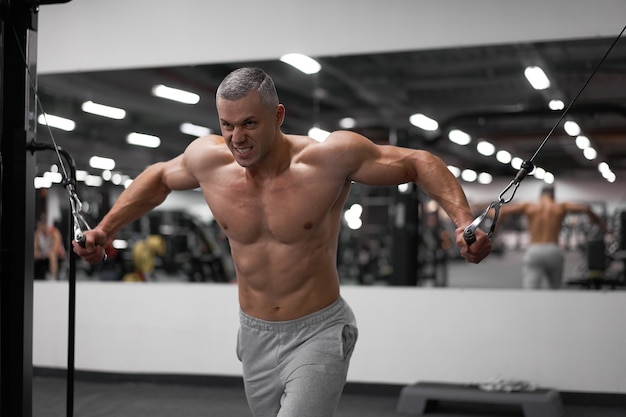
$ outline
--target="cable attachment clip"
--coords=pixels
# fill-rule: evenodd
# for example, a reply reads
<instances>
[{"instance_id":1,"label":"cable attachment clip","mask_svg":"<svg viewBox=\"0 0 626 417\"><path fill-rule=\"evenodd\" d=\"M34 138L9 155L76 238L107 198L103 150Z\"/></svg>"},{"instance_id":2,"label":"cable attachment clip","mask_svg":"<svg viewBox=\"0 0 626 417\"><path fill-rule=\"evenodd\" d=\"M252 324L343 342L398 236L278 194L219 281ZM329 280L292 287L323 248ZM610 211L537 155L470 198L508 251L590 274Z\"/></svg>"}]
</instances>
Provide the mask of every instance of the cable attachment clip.
<instances>
[{"instance_id":1,"label":"cable attachment clip","mask_svg":"<svg viewBox=\"0 0 626 417\"><path fill-rule=\"evenodd\" d=\"M78 197L71 183L66 186L69 196L71 210L74 221L73 229L74 233L74 239L80 246L85 247L86 240L85 242L84 232L91 229L82 214L82 203Z\"/></svg>"},{"instance_id":2,"label":"cable attachment clip","mask_svg":"<svg viewBox=\"0 0 626 417\"><path fill-rule=\"evenodd\" d=\"M517 189L524 178L533 171L535 167L531 160L525 160L522 164L520 169L513 180L509 183L499 195L498 200L492 201L482 214L475 219L464 231L463 237L469 246L476 240L475 233L476 229L484 222L491 208L495 210L493 219L488 233L488 237L491 238L494 232L497 222L501 207L505 204L509 203L513 198ZM504 196L510 192L508 198Z\"/></svg>"},{"instance_id":3,"label":"cable attachment clip","mask_svg":"<svg viewBox=\"0 0 626 417\"><path fill-rule=\"evenodd\" d=\"M492 237L496 226L501 206L507 202L499 198L499 200L491 202L481 215L475 218L475 219L470 225L465 228L463 235L465 241L470 245L476 241L475 230L486 220L487 216L491 209L495 209L493 220L487 235L490 239Z\"/></svg>"}]
</instances>

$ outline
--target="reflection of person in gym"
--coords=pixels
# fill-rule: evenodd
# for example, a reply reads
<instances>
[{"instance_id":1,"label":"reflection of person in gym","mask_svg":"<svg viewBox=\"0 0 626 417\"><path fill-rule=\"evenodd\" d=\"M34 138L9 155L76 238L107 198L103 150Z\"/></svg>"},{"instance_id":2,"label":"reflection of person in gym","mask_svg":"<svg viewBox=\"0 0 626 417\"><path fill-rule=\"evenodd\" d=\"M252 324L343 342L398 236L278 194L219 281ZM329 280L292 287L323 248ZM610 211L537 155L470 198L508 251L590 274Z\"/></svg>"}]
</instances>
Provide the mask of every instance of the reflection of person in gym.
<instances>
[{"instance_id":1,"label":"reflection of person in gym","mask_svg":"<svg viewBox=\"0 0 626 417\"><path fill-rule=\"evenodd\" d=\"M562 251L559 245L559 236L564 218L569 213L577 213L586 214L591 221L599 226L603 234L605 230L604 221L594 213L588 205L584 204L568 202L555 202L554 186L546 186L541 190L538 203L525 202L508 204L501 207L500 218L513 215L522 215L527 218L530 241L524 255L522 268L523 288L529 289L542 288L550 288L555 289L561 287L564 264L564 259Z\"/></svg>"},{"instance_id":2,"label":"reflection of person in gym","mask_svg":"<svg viewBox=\"0 0 626 417\"><path fill-rule=\"evenodd\" d=\"M37 227L34 234L34 279L41 280L45 279L48 272L52 280L58 280L59 264L65 258L65 249L62 242L62 237L60 231L53 225L48 225L45 214L42 213L37 223Z\"/></svg>"},{"instance_id":3,"label":"reflection of person in gym","mask_svg":"<svg viewBox=\"0 0 626 417\"><path fill-rule=\"evenodd\" d=\"M85 248L74 242L75 252L91 263L101 262L103 248L123 226L143 215L162 202L171 191L200 188L215 218L228 237L237 275L241 320L236 353L242 362L247 398L254 416L321 417L332 416L345 383L349 361L358 335L352 311L340 295L336 265L338 238L343 207L353 181L374 185L394 185L413 181L441 205L457 226L456 241L466 261L478 263L489 254L491 244L485 233L479 232L475 243L468 245L463 238L463 229L474 220L461 186L442 161L429 152L391 146L378 146L361 135L347 131L334 132L321 144L308 137L285 134L281 129L286 107L279 103L273 80L259 68L243 68L228 75L218 88L216 103L223 136L211 135L197 139L179 157L149 167L122 193L110 211L94 229L85 232Z\"/></svg>"}]
</instances>

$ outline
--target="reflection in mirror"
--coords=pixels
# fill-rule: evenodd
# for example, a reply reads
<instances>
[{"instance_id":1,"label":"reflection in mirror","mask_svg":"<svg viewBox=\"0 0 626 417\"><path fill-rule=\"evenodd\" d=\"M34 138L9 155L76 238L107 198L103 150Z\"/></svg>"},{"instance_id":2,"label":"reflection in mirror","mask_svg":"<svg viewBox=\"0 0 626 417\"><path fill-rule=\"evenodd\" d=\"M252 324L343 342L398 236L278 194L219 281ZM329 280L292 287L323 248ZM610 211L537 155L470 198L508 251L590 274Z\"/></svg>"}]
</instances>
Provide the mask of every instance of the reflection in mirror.
<instances>
[{"instance_id":1,"label":"reflection in mirror","mask_svg":"<svg viewBox=\"0 0 626 417\"><path fill-rule=\"evenodd\" d=\"M314 126L327 130L346 128L362 133L376 143L428 149L443 158L458 175L477 214L502 190L492 184L512 179L521 162L532 155L561 113L548 107L555 98L568 105L613 39L590 39L345 56L317 57L323 68L316 75L305 75L278 60L63 74L44 74L39 77L39 93L45 112L74 120L77 124L72 132L52 128L57 143L73 155L81 174L97 182L79 181L78 189L89 223L96 224L123 188L124 181L133 179L145 166L177 156L198 135L219 130L214 101L215 89L224 76L236 67L248 65L262 66L274 79L287 112L283 128L288 133L305 134ZM342 223L338 261L342 282L351 285L396 285L454 287L521 288L521 262L528 239L522 219L504 219L493 241L495 252L478 266L468 266L459 258L452 222L419 189L368 187L354 183ZM614 87L625 82L626 47L620 42L567 116L583 130L574 137L559 127L534 161L557 181L591 179L596 183L569 200L592 203L609 225L605 245L606 277L624 280L624 210L613 189L603 187L625 171L626 91ZM82 264L80 279L134 280L155 281L163 279L190 281L233 282L234 273L226 239L210 217L199 192L181 193L184 203L170 203L125 229L112 250L107 271L95 271ZM564 280L585 277L586 219L568 214L559 241L566 257ZM38 189L38 212L47 211L49 220L58 222L65 236L69 226L66 196L59 183L49 188ZM198 104L184 104L156 97L151 92L155 84L195 91L199 98ZM541 65L552 83L548 89L534 90L523 76L528 65ZM115 119L83 111L84 102L100 103L124 111L124 117ZM126 141L132 132L158 137L158 148L139 147ZM38 153L38 176L54 171L55 153ZM89 167L92 156L111 158L117 165L108 171ZM437 121L435 130L417 127L410 122L416 113ZM50 142L48 130L39 126L38 141ZM534 195L520 191L515 201L534 201ZM144 261L134 261L133 250L143 246ZM477 197L474 186L487 188L488 198ZM585 196L600 189L609 190L603 195ZM599 170L598 162L606 163L607 171ZM588 159L590 146L597 156ZM504 162L498 158L505 152L509 158ZM606 207L594 201L609 201ZM583 285L565 285L573 290Z\"/></svg>"}]
</instances>

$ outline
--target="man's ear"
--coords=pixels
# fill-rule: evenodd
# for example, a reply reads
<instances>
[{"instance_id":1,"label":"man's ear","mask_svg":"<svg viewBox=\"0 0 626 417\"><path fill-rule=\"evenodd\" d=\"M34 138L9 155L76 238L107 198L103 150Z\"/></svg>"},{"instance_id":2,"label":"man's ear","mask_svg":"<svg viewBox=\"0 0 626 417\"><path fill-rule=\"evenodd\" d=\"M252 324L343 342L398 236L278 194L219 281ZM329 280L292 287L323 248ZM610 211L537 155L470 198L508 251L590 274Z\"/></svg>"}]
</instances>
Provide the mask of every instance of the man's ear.
<instances>
[{"instance_id":1,"label":"man's ear","mask_svg":"<svg viewBox=\"0 0 626 417\"><path fill-rule=\"evenodd\" d=\"M278 124L278 126L282 126L283 121L284 123L285 113L285 109L284 105L280 104L277 106L276 115L276 120Z\"/></svg>"}]
</instances>

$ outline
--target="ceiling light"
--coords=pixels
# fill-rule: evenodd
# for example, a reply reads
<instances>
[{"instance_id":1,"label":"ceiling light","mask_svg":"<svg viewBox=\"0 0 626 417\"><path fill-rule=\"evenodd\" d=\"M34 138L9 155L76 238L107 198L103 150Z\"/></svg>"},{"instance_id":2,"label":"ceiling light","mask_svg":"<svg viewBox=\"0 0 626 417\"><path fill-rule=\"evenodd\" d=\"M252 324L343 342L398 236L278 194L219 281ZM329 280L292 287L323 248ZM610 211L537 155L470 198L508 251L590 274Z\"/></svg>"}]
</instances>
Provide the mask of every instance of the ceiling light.
<instances>
[{"instance_id":1,"label":"ceiling light","mask_svg":"<svg viewBox=\"0 0 626 417\"><path fill-rule=\"evenodd\" d=\"M580 135L581 131L581 129L577 123L573 121L566 121L564 124L564 129L568 135L572 136L576 136Z\"/></svg>"},{"instance_id":2,"label":"ceiling light","mask_svg":"<svg viewBox=\"0 0 626 417\"><path fill-rule=\"evenodd\" d=\"M552 173L548 172L546 172L543 179L545 183L552 184L554 183L555 179L554 175Z\"/></svg>"},{"instance_id":3,"label":"ceiling light","mask_svg":"<svg viewBox=\"0 0 626 417\"><path fill-rule=\"evenodd\" d=\"M79 181L83 181L83 183L85 179L88 175L88 172L84 170L76 170L76 180Z\"/></svg>"},{"instance_id":4,"label":"ceiling light","mask_svg":"<svg viewBox=\"0 0 626 417\"><path fill-rule=\"evenodd\" d=\"M120 250L129 248L128 247L128 242L127 240L119 239L114 239L112 243L112 245L114 248Z\"/></svg>"},{"instance_id":5,"label":"ceiling light","mask_svg":"<svg viewBox=\"0 0 626 417\"><path fill-rule=\"evenodd\" d=\"M408 192L410 189L409 183L403 183L396 186L399 192L403 194Z\"/></svg>"},{"instance_id":6,"label":"ceiling light","mask_svg":"<svg viewBox=\"0 0 626 417\"><path fill-rule=\"evenodd\" d=\"M35 177L34 180L34 185L35 189L39 189L46 188L44 189L51 188L52 184L50 180L43 177Z\"/></svg>"},{"instance_id":7,"label":"ceiling light","mask_svg":"<svg viewBox=\"0 0 626 417\"><path fill-rule=\"evenodd\" d=\"M527 79L533 88L537 90L542 90L547 89L550 85L550 81L544 71L540 67L536 66L530 66L525 69L524 74Z\"/></svg>"},{"instance_id":8,"label":"ceiling light","mask_svg":"<svg viewBox=\"0 0 626 417\"><path fill-rule=\"evenodd\" d=\"M583 149L583 154L586 159L590 160L594 160L597 156L597 152L594 148L590 147Z\"/></svg>"},{"instance_id":9,"label":"ceiling light","mask_svg":"<svg viewBox=\"0 0 626 417\"><path fill-rule=\"evenodd\" d=\"M197 104L200 99L199 95L191 92L161 85L157 85L152 88L152 92L155 96L167 99L176 101L187 104Z\"/></svg>"},{"instance_id":10,"label":"ceiling light","mask_svg":"<svg viewBox=\"0 0 626 417\"><path fill-rule=\"evenodd\" d=\"M113 173L111 178L111 182L115 185L120 185L122 182L122 175L119 173Z\"/></svg>"},{"instance_id":11,"label":"ceiling light","mask_svg":"<svg viewBox=\"0 0 626 417\"><path fill-rule=\"evenodd\" d=\"M562 100L554 99L555 100L551 100L548 104L549 108L554 111L563 110L565 106L564 102Z\"/></svg>"},{"instance_id":12,"label":"ceiling light","mask_svg":"<svg viewBox=\"0 0 626 417\"><path fill-rule=\"evenodd\" d=\"M49 114L41 114L38 118L38 122L43 125L47 125L53 127L66 131L72 131L75 129L76 123L72 120L65 118Z\"/></svg>"},{"instance_id":13,"label":"ceiling light","mask_svg":"<svg viewBox=\"0 0 626 417\"><path fill-rule=\"evenodd\" d=\"M115 165L115 161L110 158L101 157L97 156L90 157L89 163L90 167L97 169L110 170L114 169ZM85 182L89 176L88 174L85 178Z\"/></svg>"},{"instance_id":14,"label":"ceiling light","mask_svg":"<svg viewBox=\"0 0 626 417\"><path fill-rule=\"evenodd\" d=\"M598 164L598 169L600 173L610 172L611 171L609 166L608 163L607 163L603 161L604 162L602 162Z\"/></svg>"},{"instance_id":15,"label":"ceiling light","mask_svg":"<svg viewBox=\"0 0 626 417\"><path fill-rule=\"evenodd\" d=\"M493 177L491 174L484 172L483 172L478 175L478 181L480 184L484 184L484 185L492 183L493 179Z\"/></svg>"},{"instance_id":16,"label":"ceiling light","mask_svg":"<svg viewBox=\"0 0 626 417\"><path fill-rule=\"evenodd\" d=\"M52 183L60 184L62 182L63 178L62 174L58 173L48 172L43 173L43 178L50 181Z\"/></svg>"},{"instance_id":17,"label":"ceiling light","mask_svg":"<svg viewBox=\"0 0 626 417\"><path fill-rule=\"evenodd\" d=\"M609 174L605 176L605 178L608 182L613 183L616 181L616 177L615 173L611 172Z\"/></svg>"},{"instance_id":18,"label":"ceiling light","mask_svg":"<svg viewBox=\"0 0 626 417\"><path fill-rule=\"evenodd\" d=\"M501 150L496 153L496 159L500 162L504 164L507 164L511 162L512 158L511 154L507 151L503 150Z\"/></svg>"},{"instance_id":19,"label":"ceiling light","mask_svg":"<svg viewBox=\"0 0 626 417\"><path fill-rule=\"evenodd\" d=\"M203 126L197 125L188 122L180 124L180 131L185 134L197 137L205 136L211 134L211 129Z\"/></svg>"},{"instance_id":20,"label":"ceiling light","mask_svg":"<svg viewBox=\"0 0 626 417\"><path fill-rule=\"evenodd\" d=\"M587 148L591 145L589 138L585 136L580 135L578 136L577 136L575 141L578 148L582 150L586 149Z\"/></svg>"},{"instance_id":21,"label":"ceiling light","mask_svg":"<svg viewBox=\"0 0 626 417\"><path fill-rule=\"evenodd\" d=\"M92 175L88 175L86 179L85 180L85 185L93 187L99 187L103 184L103 180L101 176Z\"/></svg>"},{"instance_id":22,"label":"ceiling light","mask_svg":"<svg viewBox=\"0 0 626 417\"><path fill-rule=\"evenodd\" d=\"M429 131L433 131L437 130L439 126L437 121L425 115L420 113L412 114L409 119L410 123L419 128Z\"/></svg>"},{"instance_id":23,"label":"ceiling light","mask_svg":"<svg viewBox=\"0 0 626 417\"><path fill-rule=\"evenodd\" d=\"M324 142L330 134L330 132L324 130L317 127L312 127L308 132L308 136L319 142Z\"/></svg>"},{"instance_id":24,"label":"ceiling light","mask_svg":"<svg viewBox=\"0 0 626 417\"><path fill-rule=\"evenodd\" d=\"M449 165L447 167L450 172L457 178L460 176L461 172L460 168L459 168L455 166Z\"/></svg>"},{"instance_id":25,"label":"ceiling light","mask_svg":"<svg viewBox=\"0 0 626 417\"><path fill-rule=\"evenodd\" d=\"M141 146L151 148L158 148L161 142L160 138L156 136L139 133L134 132L127 135L126 142L132 145Z\"/></svg>"},{"instance_id":26,"label":"ceiling light","mask_svg":"<svg viewBox=\"0 0 626 417\"><path fill-rule=\"evenodd\" d=\"M517 170L521 169L523 162L524 162L523 159L522 159L518 157L513 157L510 163L513 168Z\"/></svg>"},{"instance_id":27,"label":"ceiling light","mask_svg":"<svg viewBox=\"0 0 626 417\"><path fill-rule=\"evenodd\" d=\"M350 129L355 127L356 125L356 121L354 118L348 117L344 117L346 118L342 118L339 122L339 126L343 129Z\"/></svg>"},{"instance_id":28,"label":"ceiling light","mask_svg":"<svg viewBox=\"0 0 626 417\"><path fill-rule=\"evenodd\" d=\"M544 169L540 167L535 167L535 168L532 172L532 174L535 178L540 179L546 178L545 177L546 173L545 169Z\"/></svg>"},{"instance_id":29,"label":"ceiling light","mask_svg":"<svg viewBox=\"0 0 626 417\"><path fill-rule=\"evenodd\" d=\"M467 182L473 182L477 179L477 175L478 176L476 172L470 169L466 169L462 171L461 176L462 179Z\"/></svg>"},{"instance_id":30,"label":"ceiling light","mask_svg":"<svg viewBox=\"0 0 626 417\"><path fill-rule=\"evenodd\" d=\"M469 144L471 141L471 136L463 131L458 129L454 129L449 132L448 137L450 141L456 144L464 146L465 145Z\"/></svg>"},{"instance_id":31,"label":"ceiling light","mask_svg":"<svg viewBox=\"0 0 626 417\"><path fill-rule=\"evenodd\" d=\"M321 65L315 60L303 54L297 53L290 53L284 55L280 57L280 61L291 65L302 72L306 74L313 74L319 72L321 69Z\"/></svg>"},{"instance_id":32,"label":"ceiling light","mask_svg":"<svg viewBox=\"0 0 626 417\"><path fill-rule=\"evenodd\" d=\"M119 120L123 119L126 115L126 111L122 109L95 103L92 101L87 101L82 104L81 109L85 112L101 116Z\"/></svg>"},{"instance_id":33,"label":"ceiling light","mask_svg":"<svg viewBox=\"0 0 626 417\"><path fill-rule=\"evenodd\" d=\"M495 152L495 146L491 143L487 141L483 140L481 140L481 141L477 143L476 148L478 152L482 155L486 156L490 156L494 154Z\"/></svg>"}]
</instances>

